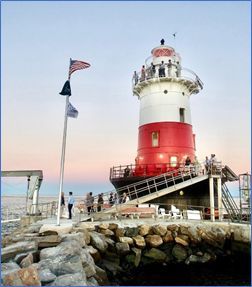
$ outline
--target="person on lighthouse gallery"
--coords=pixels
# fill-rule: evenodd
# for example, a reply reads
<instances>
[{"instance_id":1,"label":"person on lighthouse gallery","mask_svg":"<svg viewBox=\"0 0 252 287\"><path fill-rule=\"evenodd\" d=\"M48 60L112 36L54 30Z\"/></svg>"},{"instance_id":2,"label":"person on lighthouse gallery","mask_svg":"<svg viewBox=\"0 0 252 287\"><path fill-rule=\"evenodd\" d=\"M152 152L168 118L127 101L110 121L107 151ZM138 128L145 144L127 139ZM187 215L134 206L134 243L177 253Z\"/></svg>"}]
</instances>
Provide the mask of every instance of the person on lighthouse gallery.
<instances>
[{"instance_id":1,"label":"person on lighthouse gallery","mask_svg":"<svg viewBox=\"0 0 252 287\"><path fill-rule=\"evenodd\" d=\"M68 205L68 211L69 215L68 219L72 219L72 209L74 205L75 201L74 196L73 198L73 193L71 192L69 192Z\"/></svg>"},{"instance_id":2,"label":"person on lighthouse gallery","mask_svg":"<svg viewBox=\"0 0 252 287\"><path fill-rule=\"evenodd\" d=\"M168 61L168 66L167 64L168 68L168 77L171 77L172 67L172 63L170 58Z\"/></svg>"},{"instance_id":3,"label":"person on lighthouse gallery","mask_svg":"<svg viewBox=\"0 0 252 287\"><path fill-rule=\"evenodd\" d=\"M152 61L151 66L151 77L155 77L156 72L156 68L154 64L153 63Z\"/></svg>"},{"instance_id":4,"label":"person on lighthouse gallery","mask_svg":"<svg viewBox=\"0 0 252 287\"><path fill-rule=\"evenodd\" d=\"M177 77L181 77L181 70L182 68L179 62L179 60L176 64L176 75Z\"/></svg>"},{"instance_id":5,"label":"person on lighthouse gallery","mask_svg":"<svg viewBox=\"0 0 252 287\"><path fill-rule=\"evenodd\" d=\"M162 61L159 68L159 77L165 77L165 66L164 61Z\"/></svg>"},{"instance_id":6,"label":"person on lighthouse gallery","mask_svg":"<svg viewBox=\"0 0 252 287\"><path fill-rule=\"evenodd\" d=\"M141 76L140 81L144 81L146 76L145 65L143 65L141 71Z\"/></svg>"},{"instance_id":7,"label":"person on lighthouse gallery","mask_svg":"<svg viewBox=\"0 0 252 287\"><path fill-rule=\"evenodd\" d=\"M137 84L139 79L138 76L137 72L135 70L133 76L134 84L136 85Z\"/></svg>"}]
</instances>

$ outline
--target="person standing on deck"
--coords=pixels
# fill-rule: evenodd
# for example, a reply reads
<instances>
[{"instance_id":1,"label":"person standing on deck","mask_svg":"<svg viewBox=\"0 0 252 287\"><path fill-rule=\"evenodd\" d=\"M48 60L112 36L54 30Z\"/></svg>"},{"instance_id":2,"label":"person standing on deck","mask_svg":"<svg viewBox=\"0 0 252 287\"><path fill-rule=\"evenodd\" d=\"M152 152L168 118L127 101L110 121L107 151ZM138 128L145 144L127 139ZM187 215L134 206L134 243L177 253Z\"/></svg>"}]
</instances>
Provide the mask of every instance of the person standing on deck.
<instances>
[{"instance_id":1,"label":"person standing on deck","mask_svg":"<svg viewBox=\"0 0 252 287\"><path fill-rule=\"evenodd\" d=\"M101 193L100 195L99 193L98 199L97 210L98 212L102 210L103 204L104 202L103 197L103 193Z\"/></svg>"},{"instance_id":2,"label":"person standing on deck","mask_svg":"<svg viewBox=\"0 0 252 287\"><path fill-rule=\"evenodd\" d=\"M61 203L60 214L60 218L62 218L62 215L65 207L65 203L64 192L61 192Z\"/></svg>"},{"instance_id":3,"label":"person standing on deck","mask_svg":"<svg viewBox=\"0 0 252 287\"><path fill-rule=\"evenodd\" d=\"M69 218L67 219L72 219L72 209L74 205L75 201L74 196L73 198L73 193L71 192L69 192L68 205Z\"/></svg>"}]
</instances>

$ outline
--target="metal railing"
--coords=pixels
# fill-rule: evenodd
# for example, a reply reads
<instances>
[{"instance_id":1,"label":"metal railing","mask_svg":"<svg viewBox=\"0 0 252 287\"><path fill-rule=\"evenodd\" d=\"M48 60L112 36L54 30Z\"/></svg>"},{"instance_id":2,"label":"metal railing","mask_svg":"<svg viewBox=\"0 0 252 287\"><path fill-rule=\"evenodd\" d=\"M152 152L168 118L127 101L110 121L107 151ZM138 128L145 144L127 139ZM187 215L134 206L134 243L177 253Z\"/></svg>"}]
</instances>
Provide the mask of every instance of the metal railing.
<instances>
[{"instance_id":1,"label":"metal railing","mask_svg":"<svg viewBox=\"0 0 252 287\"><path fill-rule=\"evenodd\" d=\"M47 218L52 217L57 214L56 213L58 208L58 202L56 201L51 201L53 202L48 202L40 203L36 205L37 204L31 204L29 207L29 213L27 214L34 215L38 215L44 218ZM36 207L37 213L35 214L33 214L33 211Z\"/></svg>"},{"instance_id":2,"label":"metal railing","mask_svg":"<svg viewBox=\"0 0 252 287\"><path fill-rule=\"evenodd\" d=\"M196 73L189 69L185 68L178 69L176 64L172 64L171 68L168 68L168 63L163 64L165 67L164 72L160 73L160 66L162 65L155 65L155 72L153 71L151 66L147 66L145 70L138 72L134 73L132 80L132 89L134 90L135 87L140 83L147 81L151 79L160 78L171 78L169 79L175 78L185 80L192 82L194 88L191 92L191 93L196 92L198 92L199 89L203 89L203 83L197 75Z\"/></svg>"},{"instance_id":3,"label":"metal railing","mask_svg":"<svg viewBox=\"0 0 252 287\"><path fill-rule=\"evenodd\" d=\"M153 164L140 164L132 165L134 164L115 166L110 169L110 179L125 178L147 176L145 177L153 176L157 176L165 173L174 172L179 169L184 169L189 168L183 163L174 165L174 163L157 163ZM215 162L217 163L211 164L207 167L205 167L204 163L192 163L189 167L195 169L196 174L202 174L206 173L216 175L216 174L221 175L222 173L222 162Z\"/></svg>"}]
</instances>

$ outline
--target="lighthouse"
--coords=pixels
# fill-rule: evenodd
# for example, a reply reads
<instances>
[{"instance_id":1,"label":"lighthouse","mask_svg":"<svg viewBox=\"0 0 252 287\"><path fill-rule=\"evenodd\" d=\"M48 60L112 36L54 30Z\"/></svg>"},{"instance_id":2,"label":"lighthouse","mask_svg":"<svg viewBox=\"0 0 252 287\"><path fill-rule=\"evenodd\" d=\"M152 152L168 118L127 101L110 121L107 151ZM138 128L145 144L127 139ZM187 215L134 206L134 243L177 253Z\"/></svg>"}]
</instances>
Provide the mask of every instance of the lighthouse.
<instances>
[{"instance_id":1,"label":"lighthouse","mask_svg":"<svg viewBox=\"0 0 252 287\"><path fill-rule=\"evenodd\" d=\"M222 221L223 205L233 221L239 219L238 208L224 182L239 180L238 176L227 166L223 166L221 162L216 162L215 155L211 155L211 162L199 163L196 159L196 152L195 135L193 131L190 106L190 97L203 90L203 84L199 77L196 73L182 65L182 58L174 48L166 45L162 38L160 45L151 50L151 55L146 60L140 71L134 71L132 82L133 95L138 98L140 108L139 117L137 154L133 163L115 166L110 169L110 181L115 187L121 203L126 203L122 200L127 195L132 206L146 203L175 211L176 206L187 214L188 207L195 209L208 216L214 221L217 215ZM219 213L216 215L216 207Z\"/></svg>"},{"instance_id":2,"label":"lighthouse","mask_svg":"<svg viewBox=\"0 0 252 287\"><path fill-rule=\"evenodd\" d=\"M163 38L159 45L151 50L151 56L147 58L140 71L134 71L132 82L132 87L133 95L137 97L140 103L137 154L134 163L122 166L112 167L110 174L110 179L112 183L116 188L147 178L171 171L180 167L188 160L192 163L195 161L195 155L196 147L191 118L190 101L191 96L200 92L203 87L203 84L198 76L193 71L182 66L182 59L178 52L173 48L165 44Z\"/></svg>"}]
</instances>

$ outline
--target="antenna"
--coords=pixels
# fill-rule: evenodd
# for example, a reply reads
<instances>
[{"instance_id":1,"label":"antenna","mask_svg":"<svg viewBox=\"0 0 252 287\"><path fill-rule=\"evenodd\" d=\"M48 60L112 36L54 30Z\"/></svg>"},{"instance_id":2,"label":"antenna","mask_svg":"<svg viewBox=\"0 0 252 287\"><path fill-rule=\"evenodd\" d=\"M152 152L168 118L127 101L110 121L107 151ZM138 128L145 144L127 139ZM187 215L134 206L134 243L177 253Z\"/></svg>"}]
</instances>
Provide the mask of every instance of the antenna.
<instances>
[{"instance_id":1,"label":"antenna","mask_svg":"<svg viewBox=\"0 0 252 287\"><path fill-rule=\"evenodd\" d=\"M176 36L177 32L173 33L172 35L174 39L174 49L176 49Z\"/></svg>"}]
</instances>

